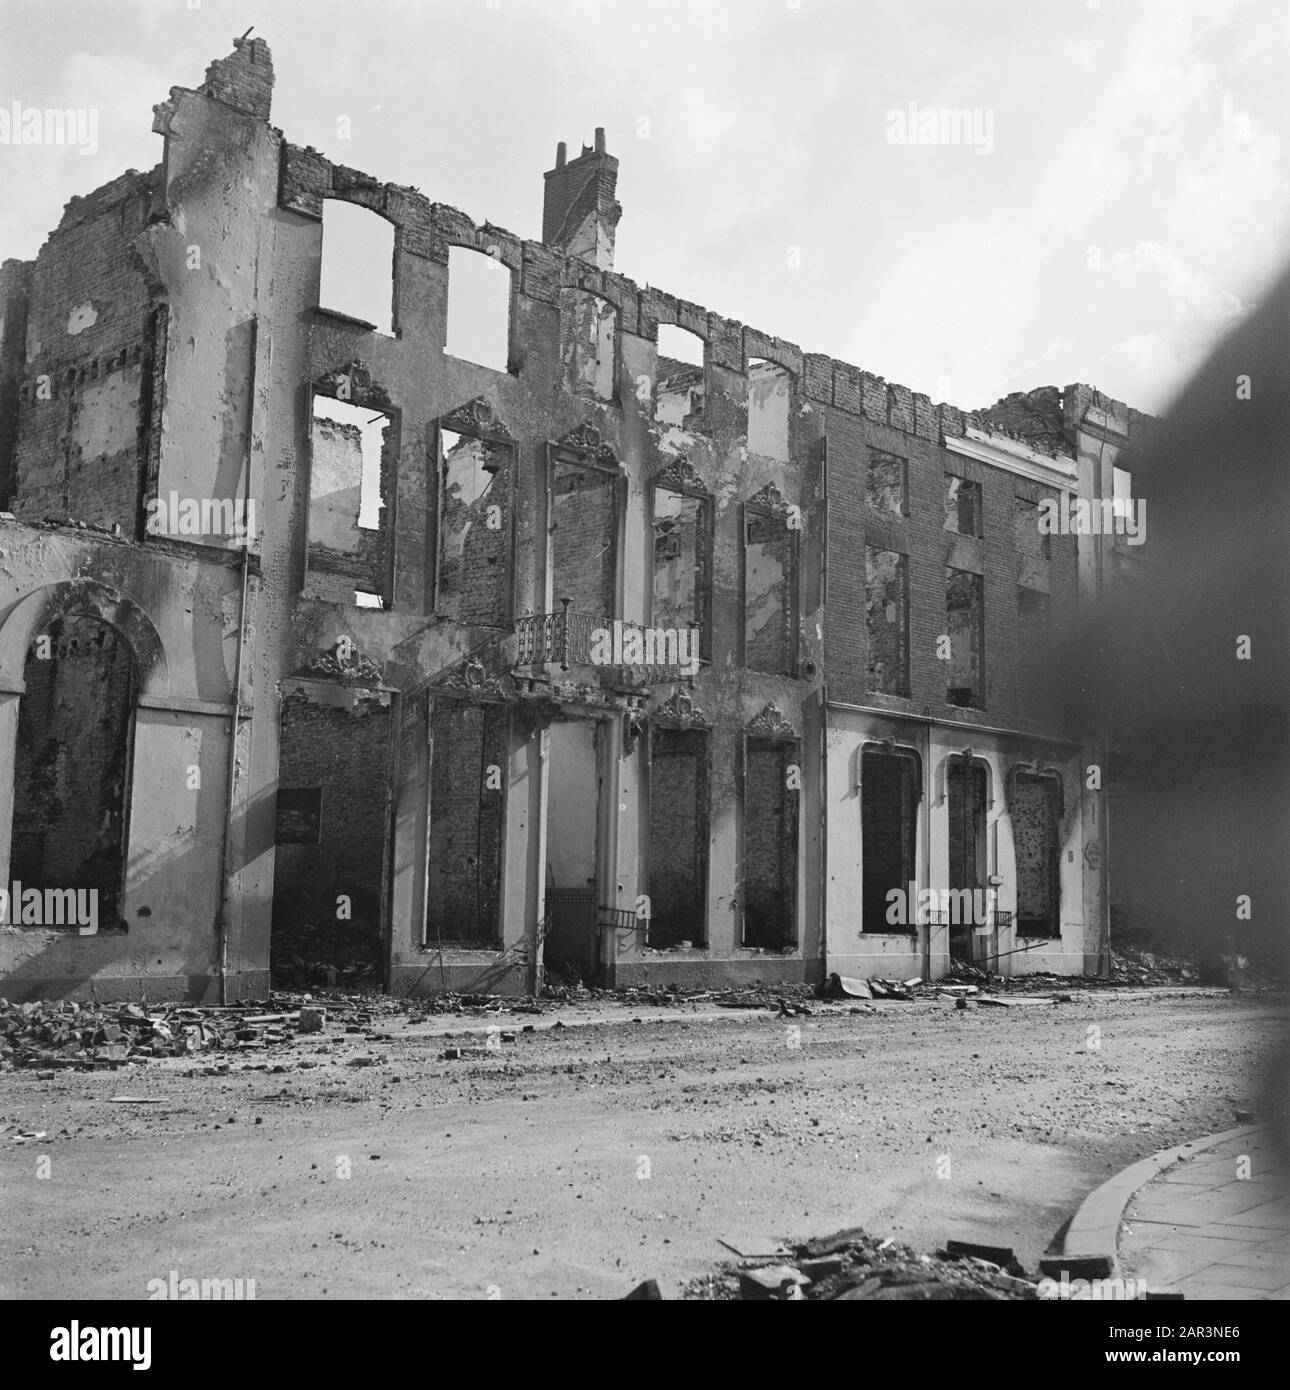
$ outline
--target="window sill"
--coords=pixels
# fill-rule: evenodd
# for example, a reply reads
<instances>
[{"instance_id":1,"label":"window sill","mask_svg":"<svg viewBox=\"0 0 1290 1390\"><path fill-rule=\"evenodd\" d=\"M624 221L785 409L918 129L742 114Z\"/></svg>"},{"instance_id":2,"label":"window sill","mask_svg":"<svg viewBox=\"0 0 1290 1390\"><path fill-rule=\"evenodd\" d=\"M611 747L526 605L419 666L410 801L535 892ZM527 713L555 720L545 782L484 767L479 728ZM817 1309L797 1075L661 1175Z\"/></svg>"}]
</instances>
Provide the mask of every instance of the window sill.
<instances>
[{"instance_id":1,"label":"window sill","mask_svg":"<svg viewBox=\"0 0 1290 1390\"><path fill-rule=\"evenodd\" d=\"M393 339L399 336L392 331L381 330L376 324L338 310L316 305L313 310L317 315L351 327L356 327L380 336Z\"/></svg>"}]
</instances>

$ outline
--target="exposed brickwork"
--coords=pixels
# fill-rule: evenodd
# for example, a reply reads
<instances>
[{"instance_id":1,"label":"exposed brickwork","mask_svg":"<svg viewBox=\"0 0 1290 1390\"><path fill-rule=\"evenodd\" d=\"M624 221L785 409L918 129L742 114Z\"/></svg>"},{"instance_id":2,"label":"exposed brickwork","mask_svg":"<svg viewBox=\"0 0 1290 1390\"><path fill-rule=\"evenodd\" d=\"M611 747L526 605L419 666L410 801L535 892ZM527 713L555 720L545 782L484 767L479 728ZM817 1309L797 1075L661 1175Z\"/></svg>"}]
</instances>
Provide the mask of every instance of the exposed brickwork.
<instances>
[{"instance_id":1,"label":"exposed brickwork","mask_svg":"<svg viewBox=\"0 0 1290 1390\"><path fill-rule=\"evenodd\" d=\"M1048 559L1042 558L1037 522L1022 533L1015 522L1016 497L1032 504L1058 494L1056 489L971 460L911 434L860 422L835 410L828 418L830 490L829 535L829 602L826 614L826 648L830 694L856 704L875 704L867 676L865 545L896 551L907 556L909 607L909 708L951 719L961 718L946 701L947 663L937 658L937 639L946 634L945 566L982 576L984 616L984 706L990 721L1028 726L1019 695L1017 583L1050 592L1053 626L1074 620L1077 600L1076 537L1050 536ZM946 473L980 484L983 536L978 538L945 531ZM893 457L907 460L907 516L870 505L870 461L876 448L880 462ZM891 478L877 486L876 495L888 499Z\"/></svg>"},{"instance_id":2,"label":"exposed brickwork","mask_svg":"<svg viewBox=\"0 0 1290 1390\"><path fill-rule=\"evenodd\" d=\"M234 54L210 63L201 90L215 99L267 122L271 112L271 101L274 78L271 55L268 45L261 37L234 39Z\"/></svg>"},{"instance_id":3,"label":"exposed brickwork","mask_svg":"<svg viewBox=\"0 0 1290 1390\"><path fill-rule=\"evenodd\" d=\"M116 925L123 871L122 850L128 786L128 751L133 713L134 675L129 645L110 625L89 618L67 617L52 623L30 648L24 674L27 691L20 704L15 767L14 835L11 877L34 887L98 889L101 926Z\"/></svg>"},{"instance_id":4,"label":"exposed brickwork","mask_svg":"<svg viewBox=\"0 0 1290 1390\"><path fill-rule=\"evenodd\" d=\"M789 788L789 768L799 763L796 745L749 739L745 759L744 816L744 944L778 950L795 941L794 908L797 881L798 793Z\"/></svg>"},{"instance_id":5,"label":"exposed brickwork","mask_svg":"<svg viewBox=\"0 0 1290 1390\"><path fill-rule=\"evenodd\" d=\"M493 944L500 933L501 847L506 767L506 710L496 705L470 705L437 698L432 716L433 756L431 783L429 884L426 942L432 945L438 940ZM500 777L500 786L486 786Z\"/></svg>"},{"instance_id":6,"label":"exposed brickwork","mask_svg":"<svg viewBox=\"0 0 1290 1390\"><path fill-rule=\"evenodd\" d=\"M559 464L552 496L552 550L553 598L557 605L570 598L572 611L598 616L613 614L616 570L615 543L616 480L609 474L572 465Z\"/></svg>"},{"instance_id":7,"label":"exposed brickwork","mask_svg":"<svg viewBox=\"0 0 1290 1390\"><path fill-rule=\"evenodd\" d=\"M463 436L455 443L444 463L441 483L443 503L440 543L438 612L463 624L502 627L508 616L511 448L507 446Z\"/></svg>"},{"instance_id":8,"label":"exposed brickwork","mask_svg":"<svg viewBox=\"0 0 1290 1390\"><path fill-rule=\"evenodd\" d=\"M380 899L386 835L386 787L390 758L390 710L375 701L361 701L352 709L322 707L294 699L283 706L278 780L283 788L322 787L319 844L281 844L276 848L273 935L274 968L280 972L293 956L342 968L348 965L377 966L380 930ZM348 899L348 909L342 909L340 899Z\"/></svg>"},{"instance_id":9,"label":"exposed brickwork","mask_svg":"<svg viewBox=\"0 0 1290 1390\"><path fill-rule=\"evenodd\" d=\"M708 777L707 733L655 727L652 732L650 752L649 891L652 915L649 936L651 946L663 948L685 940L701 945L705 938L705 905L707 841Z\"/></svg>"}]
</instances>

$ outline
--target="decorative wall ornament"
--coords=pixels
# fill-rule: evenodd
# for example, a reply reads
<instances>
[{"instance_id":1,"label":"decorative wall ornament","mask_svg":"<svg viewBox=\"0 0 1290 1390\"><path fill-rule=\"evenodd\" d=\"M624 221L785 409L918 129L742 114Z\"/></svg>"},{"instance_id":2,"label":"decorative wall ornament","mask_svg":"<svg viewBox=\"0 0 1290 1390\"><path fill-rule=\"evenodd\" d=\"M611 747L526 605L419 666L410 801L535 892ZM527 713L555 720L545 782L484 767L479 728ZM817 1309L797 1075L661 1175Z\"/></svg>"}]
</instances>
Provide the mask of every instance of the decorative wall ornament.
<instances>
[{"instance_id":1,"label":"decorative wall ornament","mask_svg":"<svg viewBox=\"0 0 1290 1390\"><path fill-rule=\"evenodd\" d=\"M330 650L316 652L293 674L332 680L348 686L372 686L381 683L381 671L378 665L368 658L348 636L342 636Z\"/></svg>"},{"instance_id":2,"label":"decorative wall ornament","mask_svg":"<svg viewBox=\"0 0 1290 1390\"><path fill-rule=\"evenodd\" d=\"M770 482L746 502L746 506L781 517L787 517L790 511L790 507L783 495L774 483Z\"/></svg>"},{"instance_id":3,"label":"decorative wall ornament","mask_svg":"<svg viewBox=\"0 0 1290 1390\"><path fill-rule=\"evenodd\" d=\"M651 721L662 726L684 729L710 727L710 722L707 716L696 704L690 690L678 689L665 701L658 706L650 715Z\"/></svg>"},{"instance_id":4,"label":"decorative wall ornament","mask_svg":"<svg viewBox=\"0 0 1290 1390\"><path fill-rule=\"evenodd\" d=\"M746 731L747 736L780 741L796 740L798 736L797 731L772 701L748 724Z\"/></svg>"},{"instance_id":5,"label":"decorative wall ornament","mask_svg":"<svg viewBox=\"0 0 1290 1390\"><path fill-rule=\"evenodd\" d=\"M319 391L342 401L351 401L359 404L375 406L390 406L389 396L384 388L373 382L371 372L361 361L353 360L342 367L319 377L316 384Z\"/></svg>"},{"instance_id":6,"label":"decorative wall ornament","mask_svg":"<svg viewBox=\"0 0 1290 1390\"><path fill-rule=\"evenodd\" d=\"M610 445L603 440L600 430L587 420L563 436L559 442L560 447L587 455L602 465L618 467L618 459Z\"/></svg>"},{"instance_id":7,"label":"decorative wall ornament","mask_svg":"<svg viewBox=\"0 0 1290 1390\"><path fill-rule=\"evenodd\" d=\"M682 456L673 460L652 479L654 485L676 491L706 493L706 489L702 480L688 459Z\"/></svg>"},{"instance_id":8,"label":"decorative wall ornament","mask_svg":"<svg viewBox=\"0 0 1290 1390\"><path fill-rule=\"evenodd\" d=\"M481 395L464 405L456 407L440 419L441 428L457 433L471 434L483 438L491 438L514 443L514 436L508 427L497 415L493 403Z\"/></svg>"},{"instance_id":9,"label":"decorative wall ornament","mask_svg":"<svg viewBox=\"0 0 1290 1390\"><path fill-rule=\"evenodd\" d=\"M433 688L439 691L484 700L509 700L514 693L513 684L508 675L490 673L482 660L478 656L470 655L433 684Z\"/></svg>"}]
</instances>

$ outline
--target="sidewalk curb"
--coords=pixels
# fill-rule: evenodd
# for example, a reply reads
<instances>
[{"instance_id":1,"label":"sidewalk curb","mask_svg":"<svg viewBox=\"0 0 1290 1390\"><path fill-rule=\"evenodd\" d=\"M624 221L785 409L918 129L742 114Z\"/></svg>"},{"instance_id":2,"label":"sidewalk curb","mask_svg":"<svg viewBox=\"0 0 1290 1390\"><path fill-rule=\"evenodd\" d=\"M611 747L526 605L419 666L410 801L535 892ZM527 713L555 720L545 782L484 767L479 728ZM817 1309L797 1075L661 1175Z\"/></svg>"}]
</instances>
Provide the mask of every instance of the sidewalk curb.
<instances>
[{"instance_id":1,"label":"sidewalk curb","mask_svg":"<svg viewBox=\"0 0 1290 1390\"><path fill-rule=\"evenodd\" d=\"M1267 1125L1255 1123L1205 1137L1163 1150L1120 1171L1089 1194L1072 1217L1063 1241L1062 1252L1065 1257L1096 1255L1110 1259L1113 1276L1119 1277L1118 1243L1119 1231L1125 1209L1135 1194L1153 1178L1181 1161L1231 1140L1253 1134L1265 1129Z\"/></svg>"}]
</instances>

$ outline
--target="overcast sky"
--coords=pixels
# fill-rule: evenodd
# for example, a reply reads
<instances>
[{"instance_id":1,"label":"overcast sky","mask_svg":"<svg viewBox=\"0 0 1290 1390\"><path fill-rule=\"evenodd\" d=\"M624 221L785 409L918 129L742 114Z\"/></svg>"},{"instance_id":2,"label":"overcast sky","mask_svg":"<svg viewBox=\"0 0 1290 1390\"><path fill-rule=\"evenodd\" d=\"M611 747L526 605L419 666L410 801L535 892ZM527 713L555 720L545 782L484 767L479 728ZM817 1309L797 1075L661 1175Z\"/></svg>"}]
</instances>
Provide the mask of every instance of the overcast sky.
<instances>
[{"instance_id":1,"label":"overcast sky","mask_svg":"<svg viewBox=\"0 0 1290 1390\"><path fill-rule=\"evenodd\" d=\"M540 236L542 179L562 138L574 156L600 124L620 164L617 268L630 276L967 409L1011 391L1084 380L1144 410L1160 410L1209 347L1257 298L1289 256L1290 6L1285 0L598 0L16 0L0 0L0 106L97 108L98 151L0 144L0 256L33 257L69 197L88 192L126 168L150 169L162 155L150 108L174 85L192 87L249 25L271 45L277 78L272 120L293 141L533 238ZM902 143L896 117L914 111L973 110L978 138L965 144Z\"/></svg>"}]
</instances>

